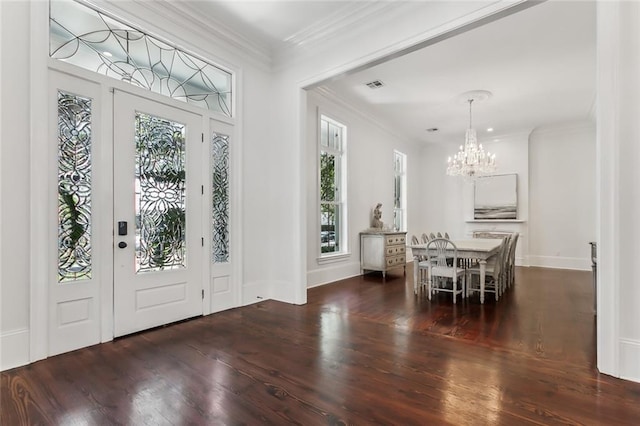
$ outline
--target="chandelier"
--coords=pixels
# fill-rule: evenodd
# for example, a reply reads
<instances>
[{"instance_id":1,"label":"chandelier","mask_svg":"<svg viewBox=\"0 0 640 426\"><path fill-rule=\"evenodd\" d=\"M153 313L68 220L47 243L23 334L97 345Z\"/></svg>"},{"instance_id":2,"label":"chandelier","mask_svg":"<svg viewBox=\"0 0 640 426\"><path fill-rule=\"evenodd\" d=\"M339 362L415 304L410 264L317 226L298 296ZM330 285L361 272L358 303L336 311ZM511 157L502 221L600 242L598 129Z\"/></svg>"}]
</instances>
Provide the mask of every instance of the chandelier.
<instances>
[{"instance_id":1,"label":"chandelier","mask_svg":"<svg viewBox=\"0 0 640 426\"><path fill-rule=\"evenodd\" d=\"M474 97L467 100L469 104L469 127L466 131L464 147L460 145L459 152L452 158L448 157L447 175L453 176L476 177L489 174L495 171L495 155L484 151L482 145L478 143L475 129L472 128L472 115L471 110Z\"/></svg>"}]
</instances>

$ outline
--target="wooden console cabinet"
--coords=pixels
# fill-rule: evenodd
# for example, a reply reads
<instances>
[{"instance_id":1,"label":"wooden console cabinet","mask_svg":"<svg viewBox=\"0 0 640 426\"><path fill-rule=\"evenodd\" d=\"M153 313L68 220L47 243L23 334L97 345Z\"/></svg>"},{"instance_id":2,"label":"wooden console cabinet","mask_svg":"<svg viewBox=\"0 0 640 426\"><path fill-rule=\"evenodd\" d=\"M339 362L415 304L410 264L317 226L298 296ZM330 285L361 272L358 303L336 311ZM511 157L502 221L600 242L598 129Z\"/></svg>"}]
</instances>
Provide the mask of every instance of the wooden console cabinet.
<instances>
[{"instance_id":1,"label":"wooden console cabinet","mask_svg":"<svg viewBox=\"0 0 640 426\"><path fill-rule=\"evenodd\" d=\"M362 275L367 271L381 271L385 278L388 269L403 267L406 275L406 232L388 231L365 231L360 233L361 269Z\"/></svg>"}]
</instances>

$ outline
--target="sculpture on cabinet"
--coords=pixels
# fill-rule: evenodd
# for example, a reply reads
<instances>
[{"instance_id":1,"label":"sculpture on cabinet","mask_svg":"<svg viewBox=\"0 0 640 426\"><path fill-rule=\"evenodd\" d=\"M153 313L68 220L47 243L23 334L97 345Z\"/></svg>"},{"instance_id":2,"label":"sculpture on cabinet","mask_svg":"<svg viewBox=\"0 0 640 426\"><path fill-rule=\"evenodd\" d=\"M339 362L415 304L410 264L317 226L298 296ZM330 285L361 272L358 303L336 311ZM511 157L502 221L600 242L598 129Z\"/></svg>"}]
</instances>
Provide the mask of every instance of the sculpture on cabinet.
<instances>
[{"instance_id":1,"label":"sculpture on cabinet","mask_svg":"<svg viewBox=\"0 0 640 426\"><path fill-rule=\"evenodd\" d=\"M375 208L373 212L373 217L371 227L374 228L378 229L382 229L384 224L381 219L382 215L381 209L382 205L381 203L378 203Z\"/></svg>"}]
</instances>

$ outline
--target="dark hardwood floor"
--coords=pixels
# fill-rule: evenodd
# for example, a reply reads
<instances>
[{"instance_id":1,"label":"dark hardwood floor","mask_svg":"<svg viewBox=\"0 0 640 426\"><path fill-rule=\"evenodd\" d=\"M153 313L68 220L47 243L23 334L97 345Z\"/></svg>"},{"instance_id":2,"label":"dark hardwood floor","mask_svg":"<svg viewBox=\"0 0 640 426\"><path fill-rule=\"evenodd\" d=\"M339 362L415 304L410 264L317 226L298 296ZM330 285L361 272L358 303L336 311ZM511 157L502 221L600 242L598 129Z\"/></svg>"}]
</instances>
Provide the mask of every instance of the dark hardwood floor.
<instances>
[{"instance_id":1,"label":"dark hardwood floor","mask_svg":"<svg viewBox=\"0 0 640 426\"><path fill-rule=\"evenodd\" d=\"M357 277L309 290L307 306L296 306L270 301L168 326L59 356L0 374L1 425L105 425L109 424L150 425L332 424L459 425L503 424L508 425L546 424L640 425L640 385L599 374L595 368L595 318L592 311L591 273L537 268L517 268L516 285L498 303L491 299L481 306L476 296L454 307L450 295L440 295L430 302L414 295L411 275L391 272L384 283L380 274Z\"/></svg>"}]
</instances>

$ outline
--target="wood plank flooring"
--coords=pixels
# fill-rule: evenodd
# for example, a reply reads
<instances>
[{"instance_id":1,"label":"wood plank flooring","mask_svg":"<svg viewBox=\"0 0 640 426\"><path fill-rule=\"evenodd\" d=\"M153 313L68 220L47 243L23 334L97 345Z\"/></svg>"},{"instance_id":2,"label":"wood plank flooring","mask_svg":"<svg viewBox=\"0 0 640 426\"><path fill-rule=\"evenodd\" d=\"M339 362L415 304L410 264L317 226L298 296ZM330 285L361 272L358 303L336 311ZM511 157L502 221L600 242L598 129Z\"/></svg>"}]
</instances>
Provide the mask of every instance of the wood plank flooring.
<instances>
[{"instance_id":1,"label":"wood plank flooring","mask_svg":"<svg viewBox=\"0 0 640 426\"><path fill-rule=\"evenodd\" d=\"M296 306L270 301L160 328L59 356L0 374L0 425L213 425L296 424L306 425L379 424L410 425L541 425L564 424L605 425L640 425L640 385L599 374L595 368L595 326L590 273L536 268L518 268L515 286L498 302L491 300L480 306L477 296L453 306L450 295L442 294L429 303L424 296L414 296L411 274L389 273L385 281L375 273L308 290L308 305Z\"/></svg>"}]
</instances>

